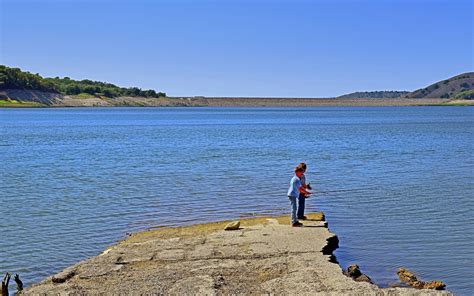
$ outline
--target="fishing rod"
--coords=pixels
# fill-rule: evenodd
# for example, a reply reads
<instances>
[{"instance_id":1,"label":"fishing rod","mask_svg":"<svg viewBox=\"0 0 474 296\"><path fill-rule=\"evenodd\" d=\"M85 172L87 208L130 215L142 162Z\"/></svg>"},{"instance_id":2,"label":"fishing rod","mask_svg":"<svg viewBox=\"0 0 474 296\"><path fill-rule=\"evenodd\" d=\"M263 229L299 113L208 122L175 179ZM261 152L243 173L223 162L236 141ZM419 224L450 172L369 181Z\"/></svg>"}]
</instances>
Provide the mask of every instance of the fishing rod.
<instances>
[{"instance_id":1,"label":"fishing rod","mask_svg":"<svg viewBox=\"0 0 474 296\"><path fill-rule=\"evenodd\" d=\"M343 192L350 192L361 191L374 189L376 188L361 188L357 189L358 188L354 189L342 189L326 191L321 191L317 189L313 189L316 190L322 193L326 193Z\"/></svg>"},{"instance_id":2,"label":"fishing rod","mask_svg":"<svg viewBox=\"0 0 474 296\"><path fill-rule=\"evenodd\" d=\"M313 191L317 191L315 193L329 194L334 193L351 192L355 192L367 190L372 190L377 188L353 188L351 189L341 189L324 191L316 189L310 189L313 193Z\"/></svg>"}]
</instances>

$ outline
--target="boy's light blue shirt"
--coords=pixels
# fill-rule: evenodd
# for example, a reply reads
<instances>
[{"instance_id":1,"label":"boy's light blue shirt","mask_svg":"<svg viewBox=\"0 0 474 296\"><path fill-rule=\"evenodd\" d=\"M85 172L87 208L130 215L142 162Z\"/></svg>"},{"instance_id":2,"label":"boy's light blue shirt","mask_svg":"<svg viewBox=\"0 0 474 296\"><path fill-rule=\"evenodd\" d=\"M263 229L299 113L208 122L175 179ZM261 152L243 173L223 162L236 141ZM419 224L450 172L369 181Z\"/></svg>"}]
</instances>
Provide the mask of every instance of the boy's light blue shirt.
<instances>
[{"instance_id":1,"label":"boy's light blue shirt","mask_svg":"<svg viewBox=\"0 0 474 296\"><path fill-rule=\"evenodd\" d=\"M290 185L287 196L288 195L290 197L298 197L299 195L299 188L302 186L301 181L297 176L293 176L293 177L290 182Z\"/></svg>"}]
</instances>

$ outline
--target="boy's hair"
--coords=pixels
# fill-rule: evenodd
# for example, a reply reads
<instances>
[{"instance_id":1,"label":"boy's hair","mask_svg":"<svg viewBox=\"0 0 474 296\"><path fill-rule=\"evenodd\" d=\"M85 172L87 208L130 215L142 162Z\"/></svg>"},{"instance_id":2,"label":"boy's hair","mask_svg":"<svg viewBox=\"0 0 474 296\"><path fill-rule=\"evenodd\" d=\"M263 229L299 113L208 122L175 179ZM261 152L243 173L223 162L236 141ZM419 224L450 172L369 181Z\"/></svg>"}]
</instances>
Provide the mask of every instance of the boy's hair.
<instances>
[{"instance_id":1,"label":"boy's hair","mask_svg":"<svg viewBox=\"0 0 474 296\"><path fill-rule=\"evenodd\" d=\"M297 167L296 166L294 170L295 174L297 172L304 172L304 169L302 167L298 166Z\"/></svg>"},{"instance_id":2,"label":"boy's hair","mask_svg":"<svg viewBox=\"0 0 474 296\"><path fill-rule=\"evenodd\" d=\"M297 167L298 169L298 167L302 169L302 170L306 170L307 169L307 165L303 162L301 162Z\"/></svg>"}]
</instances>

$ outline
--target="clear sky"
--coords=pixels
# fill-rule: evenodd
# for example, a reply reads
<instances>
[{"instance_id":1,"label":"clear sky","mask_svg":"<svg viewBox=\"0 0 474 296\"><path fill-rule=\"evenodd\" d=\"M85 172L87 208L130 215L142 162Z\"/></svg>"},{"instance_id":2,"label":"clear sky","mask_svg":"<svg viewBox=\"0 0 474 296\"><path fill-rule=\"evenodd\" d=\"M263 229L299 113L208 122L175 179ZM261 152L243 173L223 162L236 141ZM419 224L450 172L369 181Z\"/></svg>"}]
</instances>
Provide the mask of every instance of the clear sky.
<instances>
[{"instance_id":1,"label":"clear sky","mask_svg":"<svg viewBox=\"0 0 474 296\"><path fill-rule=\"evenodd\" d=\"M267 0L241 1L222 0L218 1L159 1L131 0L127 1L91 0L1 0L1 46L0 63L46 76L68 76L75 79L90 79L111 82L121 86L135 86L163 91L172 96L196 95L217 96L254 96L327 97L355 91L374 90L413 90L463 72L473 71L473 0L383 0L271 1Z\"/></svg>"}]
</instances>

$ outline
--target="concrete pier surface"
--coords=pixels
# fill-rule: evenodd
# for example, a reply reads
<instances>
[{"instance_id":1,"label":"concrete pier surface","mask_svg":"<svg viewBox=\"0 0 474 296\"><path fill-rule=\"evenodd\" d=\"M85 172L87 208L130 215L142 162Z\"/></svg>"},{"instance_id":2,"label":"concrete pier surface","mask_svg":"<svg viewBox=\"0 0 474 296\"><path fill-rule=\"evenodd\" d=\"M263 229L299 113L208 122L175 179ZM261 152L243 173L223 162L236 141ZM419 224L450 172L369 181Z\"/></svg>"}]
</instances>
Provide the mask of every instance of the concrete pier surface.
<instances>
[{"instance_id":1,"label":"concrete pier surface","mask_svg":"<svg viewBox=\"0 0 474 296\"><path fill-rule=\"evenodd\" d=\"M451 295L448 291L421 290L410 288L381 288L366 282L357 282L343 274L340 266L333 262L332 252L337 246L337 236L329 231L323 213L312 213L300 228L289 226L289 217L260 217L240 220L241 224L239 230L225 231L226 221L173 228L161 228L133 234L124 240L108 248L101 254L79 263L27 289L23 294L30 295L134 295L140 294L153 295L220 295L234 294L319 295Z\"/></svg>"}]
</instances>

